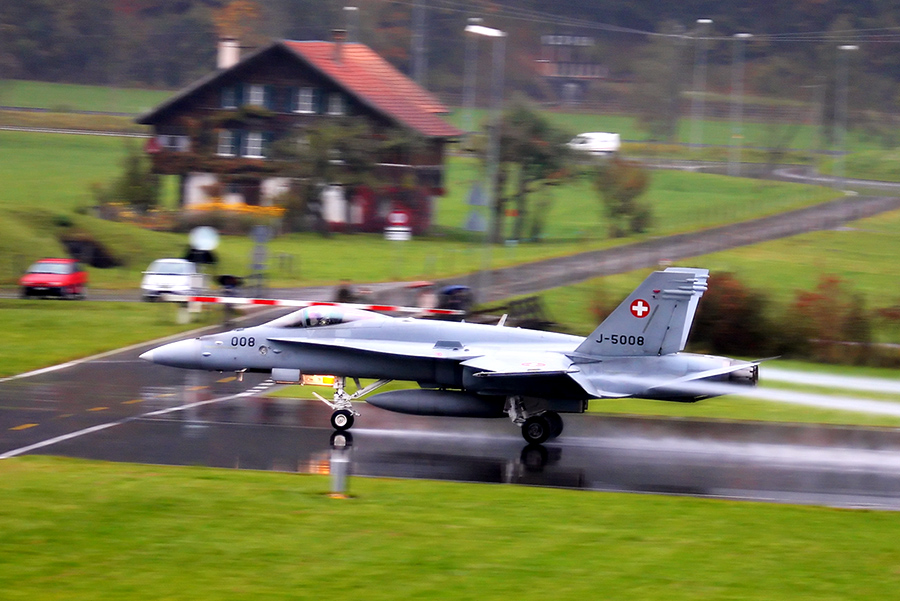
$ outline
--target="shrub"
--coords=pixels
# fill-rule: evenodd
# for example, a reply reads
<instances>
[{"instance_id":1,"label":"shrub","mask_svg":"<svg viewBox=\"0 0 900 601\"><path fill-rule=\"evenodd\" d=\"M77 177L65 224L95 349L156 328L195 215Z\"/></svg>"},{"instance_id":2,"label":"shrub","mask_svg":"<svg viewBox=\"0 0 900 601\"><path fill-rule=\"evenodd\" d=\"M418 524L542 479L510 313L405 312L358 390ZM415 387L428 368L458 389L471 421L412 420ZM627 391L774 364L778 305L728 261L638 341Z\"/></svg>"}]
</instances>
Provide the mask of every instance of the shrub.
<instances>
[{"instance_id":1,"label":"shrub","mask_svg":"<svg viewBox=\"0 0 900 601\"><path fill-rule=\"evenodd\" d=\"M691 336L692 344L697 345L717 354L732 354L756 356L763 356L771 352L773 325L766 315L768 301L762 293L750 289L736 279L733 273L712 274L710 287L700 301Z\"/></svg>"}]
</instances>

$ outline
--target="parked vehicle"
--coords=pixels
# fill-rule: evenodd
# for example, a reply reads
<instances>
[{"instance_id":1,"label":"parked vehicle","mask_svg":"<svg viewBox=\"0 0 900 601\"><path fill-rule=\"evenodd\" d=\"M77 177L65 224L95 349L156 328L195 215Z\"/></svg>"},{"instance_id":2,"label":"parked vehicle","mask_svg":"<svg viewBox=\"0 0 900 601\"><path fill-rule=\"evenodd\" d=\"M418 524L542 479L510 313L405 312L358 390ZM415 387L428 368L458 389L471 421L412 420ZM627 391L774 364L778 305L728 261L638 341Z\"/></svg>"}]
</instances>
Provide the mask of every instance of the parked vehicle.
<instances>
[{"instance_id":1,"label":"parked vehicle","mask_svg":"<svg viewBox=\"0 0 900 601\"><path fill-rule=\"evenodd\" d=\"M205 275L198 271L196 264L185 259L171 258L154 260L143 273L141 285L142 299L149 301L158 300L161 294L176 294L187 295L199 292L206 288Z\"/></svg>"},{"instance_id":2,"label":"parked vehicle","mask_svg":"<svg viewBox=\"0 0 900 601\"><path fill-rule=\"evenodd\" d=\"M618 152L621 146L620 136L618 133L600 132L588 132L580 134L567 143L569 148L587 153L593 156L611 156Z\"/></svg>"},{"instance_id":3,"label":"parked vehicle","mask_svg":"<svg viewBox=\"0 0 900 601\"><path fill-rule=\"evenodd\" d=\"M44 258L31 265L18 282L21 287L21 297L26 298L33 296L57 296L63 298L72 298L85 299L88 281L88 275L84 268L77 260L68 258Z\"/></svg>"}]
</instances>

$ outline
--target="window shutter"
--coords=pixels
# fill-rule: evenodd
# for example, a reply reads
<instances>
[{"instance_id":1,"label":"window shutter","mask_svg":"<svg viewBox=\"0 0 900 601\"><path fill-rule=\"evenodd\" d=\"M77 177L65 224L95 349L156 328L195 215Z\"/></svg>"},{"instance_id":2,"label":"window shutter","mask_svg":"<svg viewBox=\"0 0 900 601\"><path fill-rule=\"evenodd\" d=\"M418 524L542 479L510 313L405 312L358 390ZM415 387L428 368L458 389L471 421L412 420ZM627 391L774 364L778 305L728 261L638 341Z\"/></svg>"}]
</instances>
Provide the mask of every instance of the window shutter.
<instances>
[{"instance_id":1,"label":"window shutter","mask_svg":"<svg viewBox=\"0 0 900 601\"><path fill-rule=\"evenodd\" d=\"M299 89L295 87L290 87L285 89L285 112L290 113L297 109L297 104L299 96Z\"/></svg>"},{"instance_id":2,"label":"window shutter","mask_svg":"<svg viewBox=\"0 0 900 601\"><path fill-rule=\"evenodd\" d=\"M266 85L264 88L264 100L263 104L265 108L271 110L275 110L276 106L277 106L275 100L276 88L271 85Z\"/></svg>"},{"instance_id":3,"label":"window shutter","mask_svg":"<svg viewBox=\"0 0 900 601\"><path fill-rule=\"evenodd\" d=\"M243 96L244 92L243 85L239 83L234 86L234 91L235 105L239 107L245 104Z\"/></svg>"},{"instance_id":4,"label":"window shutter","mask_svg":"<svg viewBox=\"0 0 900 601\"><path fill-rule=\"evenodd\" d=\"M326 104L327 100L327 95L320 89L316 88L313 92L313 112L316 114L322 114L326 112L327 108Z\"/></svg>"}]
</instances>

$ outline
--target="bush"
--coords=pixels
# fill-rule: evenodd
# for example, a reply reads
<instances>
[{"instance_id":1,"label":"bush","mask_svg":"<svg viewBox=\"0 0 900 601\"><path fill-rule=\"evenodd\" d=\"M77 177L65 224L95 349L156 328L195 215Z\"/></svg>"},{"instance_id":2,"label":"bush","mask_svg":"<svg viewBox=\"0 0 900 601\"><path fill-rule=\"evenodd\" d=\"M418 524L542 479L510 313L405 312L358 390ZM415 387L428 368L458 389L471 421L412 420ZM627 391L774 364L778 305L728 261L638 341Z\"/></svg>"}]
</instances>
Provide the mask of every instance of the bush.
<instances>
[{"instance_id":1,"label":"bush","mask_svg":"<svg viewBox=\"0 0 900 601\"><path fill-rule=\"evenodd\" d=\"M711 285L700 301L691 336L692 344L698 345L716 354L752 356L762 357L771 352L773 324L766 315L766 309L769 303L762 293L750 289L743 284L731 273L718 273L711 276Z\"/></svg>"}]
</instances>

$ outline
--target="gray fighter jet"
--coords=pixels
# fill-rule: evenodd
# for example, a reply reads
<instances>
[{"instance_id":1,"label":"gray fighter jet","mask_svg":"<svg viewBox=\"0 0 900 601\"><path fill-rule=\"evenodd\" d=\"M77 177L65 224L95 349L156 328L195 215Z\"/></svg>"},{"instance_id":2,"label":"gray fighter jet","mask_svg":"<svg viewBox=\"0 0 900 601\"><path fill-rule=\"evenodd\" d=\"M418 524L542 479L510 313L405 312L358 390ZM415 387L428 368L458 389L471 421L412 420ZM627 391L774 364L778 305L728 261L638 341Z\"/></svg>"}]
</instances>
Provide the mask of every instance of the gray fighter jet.
<instances>
[{"instance_id":1,"label":"gray fighter jet","mask_svg":"<svg viewBox=\"0 0 900 601\"><path fill-rule=\"evenodd\" d=\"M540 443L563 432L561 413L584 413L590 399L637 397L689 403L720 394L721 383L756 385L759 361L747 361L682 352L701 296L707 288L707 269L670 268L652 273L588 338L557 333L471 323L388 316L347 304L314 304L261 325L170 343L144 353L140 358L163 365L200 370L269 373L277 383L302 383L304 374L329 374L335 376L333 399L318 398L332 407L331 425L338 430L349 429L357 415L351 402L394 380L416 382L420 388L385 392L368 397L367 403L391 411L419 415L470 417L510 417L529 443ZM357 391L351 395L343 388L346 377L356 380ZM359 378L378 380L362 389ZM702 385L710 381L718 384L711 392Z\"/></svg>"}]
</instances>

